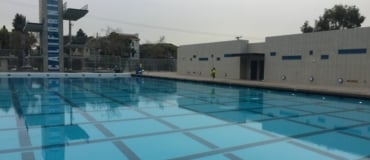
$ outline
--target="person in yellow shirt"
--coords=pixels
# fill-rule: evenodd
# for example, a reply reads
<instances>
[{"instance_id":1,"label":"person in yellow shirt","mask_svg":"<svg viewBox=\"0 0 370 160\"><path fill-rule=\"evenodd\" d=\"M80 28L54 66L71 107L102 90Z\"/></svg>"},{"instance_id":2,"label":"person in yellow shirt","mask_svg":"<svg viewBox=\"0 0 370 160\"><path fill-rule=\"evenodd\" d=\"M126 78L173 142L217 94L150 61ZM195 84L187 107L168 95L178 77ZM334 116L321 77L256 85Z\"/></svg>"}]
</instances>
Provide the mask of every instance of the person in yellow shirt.
<instances>
[{"instance_id":1,"label":"person in yellow shirt","mask_svg":"<svg viewBox=\"0 0 370 160\"><path fill-rule=\"evenodd\" d=\"M216 75L216 70L214 66L211 70L211 75L213 79L214 79Z\"/></svg>"}]
</instances>

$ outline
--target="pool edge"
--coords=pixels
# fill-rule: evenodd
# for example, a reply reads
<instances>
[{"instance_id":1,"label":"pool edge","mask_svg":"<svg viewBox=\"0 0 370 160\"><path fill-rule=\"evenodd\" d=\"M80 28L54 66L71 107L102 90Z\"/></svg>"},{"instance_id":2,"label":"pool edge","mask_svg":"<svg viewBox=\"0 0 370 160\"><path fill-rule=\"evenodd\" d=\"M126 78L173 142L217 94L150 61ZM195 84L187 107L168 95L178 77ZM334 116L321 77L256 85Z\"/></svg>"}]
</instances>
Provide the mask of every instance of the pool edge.
<instances>
[{"instance_id":1,"label":"pool edge","mask_svg":"<svg viewBox=\"0 0 370 160\"><path fill-rule=\"evenodd\" d=\"M54 72L37 73L19 72L1 72L0 74L0 78L102 78L127 77L131 77L131 73L90 73L86 72L76 73L66 73L60 72L62 73Z\"/></svg>"},{"instance_id":2,"label":"pool edge","mask_svg":"<svg viewBox=\"0 0 370 160\"><path fill-rule=\"evenodd\" d=\"M370 92L366 92L357 90L352 88L342 87L343 88L337 87L337 89L330 89L334 87L318 86L309 86L296 84L292 85L280 84L275 84L259 81L256 83L253 81L249 81L245 80L235 81L223 79L201 79L194 77L189 76L185 77L181 76L178 77L174 76L165 76L149 74L140 74L142 75L135 74L131 74L132 77L144 77L157 78L174 80L178 80L191 82L195 82L212 84L229 85L245 87L265 89L289 91L303 93L312 94L327 95L343 97L355 98L370 99Z\"/></svg>"}]
</instances>

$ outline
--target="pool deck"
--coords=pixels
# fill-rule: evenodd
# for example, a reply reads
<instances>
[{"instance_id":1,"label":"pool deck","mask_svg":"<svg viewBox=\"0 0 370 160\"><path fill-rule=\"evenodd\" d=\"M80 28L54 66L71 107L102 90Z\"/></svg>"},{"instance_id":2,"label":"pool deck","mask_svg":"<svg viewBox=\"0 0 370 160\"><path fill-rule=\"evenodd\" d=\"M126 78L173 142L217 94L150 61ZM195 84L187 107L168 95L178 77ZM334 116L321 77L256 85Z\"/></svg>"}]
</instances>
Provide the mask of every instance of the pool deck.
<instances>
[{"instance_id":1,"label":"pool deck","mask_svg":"<svg viewBox=\"0 0 370 160\"><path fill-rule=\"evenodd\" d=\"M153 77L158 78L172 79L188 81L204 82L209 83L213 83L231 85L236 85L250 87L260 88L273 89L290 91L310 93L341 96L350 97L363 98L370 99L370 88L362 87L363 88L357 87L349 87L343 86L339 87L335 86L310 85L294 84L290 84L274 83L268 82L258 81L238 80L224 79L217 78L213 79L210 77L202 77L182 75L178 74L175 72L146 72L142 75L137 75L133 74L133 76Z\"/></svg>"}]
</instances>

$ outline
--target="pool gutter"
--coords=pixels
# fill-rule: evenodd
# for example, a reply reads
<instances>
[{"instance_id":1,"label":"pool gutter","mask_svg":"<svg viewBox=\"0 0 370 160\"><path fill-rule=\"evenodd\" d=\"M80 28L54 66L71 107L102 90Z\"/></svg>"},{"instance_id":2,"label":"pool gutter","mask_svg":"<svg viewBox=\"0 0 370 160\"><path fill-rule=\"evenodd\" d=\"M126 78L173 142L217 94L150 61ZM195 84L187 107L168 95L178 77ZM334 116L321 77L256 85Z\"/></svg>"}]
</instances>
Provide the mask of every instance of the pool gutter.
<instances>
[{"instance_id":1,"label":"pool gutter","mask_svg":"<svg viewBox=\"0 0 370 160\"><path fill-rule=\"evenodd\" d=\"M370 88L363 88L339 86L331 86L311 85L289 84L275 83L259 81L238 80L222 79L213 79L209 78L180 75L171 72L167 73L161 73L147 73L140 75L132 74L133 77L146 77L168 79L186 81L205 83L219 84L224 85L230 85L247 87L256 88L278 90L297 92L313 94L328 95L344 97L370 99Z\"/></svg>"},{"instance_id":2,"label":"pool gutter","mask_svg":"<svg viewBox=\"0 0 370 160\"><path fill-rule=\"evenodd\" d=\"M31 72L33 73L25 72L1 72L0 74L0 78L102 78L129 77L131 76L131 73L87 73L81 72L83 73L67 73L51 72L41 73L37 73Z\"/></svg>"}]
</instances>

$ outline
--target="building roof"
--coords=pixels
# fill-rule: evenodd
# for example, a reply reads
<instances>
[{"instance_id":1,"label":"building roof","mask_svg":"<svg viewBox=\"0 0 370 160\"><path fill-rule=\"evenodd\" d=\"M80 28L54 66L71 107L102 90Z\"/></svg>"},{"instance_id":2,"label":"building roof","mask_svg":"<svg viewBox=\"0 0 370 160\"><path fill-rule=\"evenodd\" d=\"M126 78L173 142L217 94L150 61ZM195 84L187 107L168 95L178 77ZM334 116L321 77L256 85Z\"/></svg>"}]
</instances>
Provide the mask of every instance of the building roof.
<instances>
[{"instance_id":1,"label":"building roof","mask_svg":"<svg viewBox=\"0 0 370 160\"><path fill-rule=\"evenodd\" d=\"M126 37L132 40L136 40L139 41L140 39L139 38L139 34L135 33L137 34L128 34L120 33L119 35Z\"/></svg>"}]
</instances>

